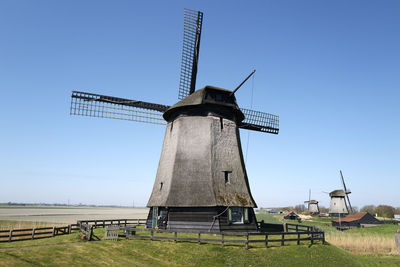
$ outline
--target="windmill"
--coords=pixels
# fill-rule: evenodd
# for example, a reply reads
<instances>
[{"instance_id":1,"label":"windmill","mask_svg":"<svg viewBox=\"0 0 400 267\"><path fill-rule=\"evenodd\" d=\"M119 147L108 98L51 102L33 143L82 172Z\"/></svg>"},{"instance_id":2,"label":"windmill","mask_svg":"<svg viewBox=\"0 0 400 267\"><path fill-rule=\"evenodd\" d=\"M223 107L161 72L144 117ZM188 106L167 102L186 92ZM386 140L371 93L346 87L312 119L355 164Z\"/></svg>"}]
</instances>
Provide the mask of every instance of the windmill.
<instances>
[{"instance_id":1,"label":"windmill","mask_svg":"<svg viewBox=\"0 0 400 267\"><path fill-rule=\"evenodd\" d=\"M311 189L309 189L309 197L308 201L305 201L303 202L307 204L307 208L311 215L316 215L320 214L319 206L318 205L318 201L316 200L311 200Z\"/></svg>"},{"instance_id":2,"label":"windmill","mask_svg":"<svg viewBox=\"0 0 400 267\"><path fill-rule=\"evenodd\" d=\"M228 230L248 231L257 229L257 223L253 208L257 207L251 193L244 163L240 140L239 128L273 134L279 134L279 116L238 107L234 94L240 87L254 72L249 75L236 89L232 91L208 85L196 91L195 89L203 16L203 12L184 9L184 29L181 68L178 96L179 102L172 106L83 92L73 91L71 101L71 114L76 115L127 120L158 124L167 124L158 168L152 192L147 205L150 209L147 220L146 227L150 228L206 230L214 232Z\"/></svg>"},{"instance_id":3,"label":"windmill","mask_svg":"<svg viewBox=\"0 0 400 267\"><path fill-rule=\"evenodd\" d=\"M354 213L348 196L351 192L346 186L343 175L341 170L340 169L340 174L343 187L343 191L342 189L339 190L335 190L329 193L329 195L331 198L329 211L329 215L332 217L342 217L350 213ZM347 197L347 202L346 200Z\"/></svg>"}]
</instances>

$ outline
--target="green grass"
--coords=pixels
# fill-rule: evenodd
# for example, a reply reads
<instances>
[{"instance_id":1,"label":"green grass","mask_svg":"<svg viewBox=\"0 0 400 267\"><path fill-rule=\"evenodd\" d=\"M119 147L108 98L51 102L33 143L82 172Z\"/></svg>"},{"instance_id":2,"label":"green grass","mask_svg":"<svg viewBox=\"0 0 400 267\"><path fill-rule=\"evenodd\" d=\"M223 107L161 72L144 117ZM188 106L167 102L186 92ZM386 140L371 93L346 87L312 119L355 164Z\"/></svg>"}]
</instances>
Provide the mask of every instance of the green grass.
<instances>
[{"instance_id":1,"label":"green grass","mask_svg":"<svg viewBox=\"0 0 400 267\"><path fill-rule=\"evenodd\" d=\"M76 266L106 265L139 266L274 266L400 266L400 261L398 257L385 257L355 256L329 244L324 245L320 244L311 246L307 245L264 248L251 248L247 250L241 245L228 245L223 248L217 244L199 244L188 242L154 241L134 239L130 240L86 242L80 239L78 232L70 235L60 236L53 238L0 244L0 265L9 266Z\"/></svg>"},{"instance_id":2,"label":"green grass","mask_svg":"<svg viewBox=\"0 0 400 267\"><path fill-rule=\"evenodd\" d=\"M400 266L400 256L390 256L354 255L333 245L320 243L310 246L310 242L305 242L298 246L292 243L281 248L278 243L273 243L272 247L266 248L261 244L250 244L250 249L246 250L243 244L226 243L224 248L220 243L203 243L199 245L195 242L186 242L180 241L176 243L167 240L155 241L136 239L127 240L122 238L118 241L96 241L90 242L80 239L80 233L76 232L72 234L43 239L6 243L0 243L0 266L90 266L94 265L135 266ZM393 225L384 225L379 230L371 228L355 229L348 231L349 235L358 233L363 231L367 234L378 232L385 235L394 230ZM326 224L329 219L316 217L313 222L303 222L302 224L313 225L339 232L334 228ZM263 220L267 223L282 223L282 215L258 214L258 219ZM95 229L95 234L102 239L104 233L104 229ZM210 235L211 239L219 237ZM187 234L179 236L190 236Z\"/></svg>"},{"instance_id":3,"label":"green grass","mask_svg":"<svg viewBox=\"0 0 400 267\"><path fill-rule=\"evenodd\" d=\"M376 234L390 236L394 236L394 233L398 230L400 230L400 225L391 225L385 224L387 225L382 225L370 227L360 228L355 228L347 230L345 230L349 233L369 234Z\"/></svg>"}]
</instances>

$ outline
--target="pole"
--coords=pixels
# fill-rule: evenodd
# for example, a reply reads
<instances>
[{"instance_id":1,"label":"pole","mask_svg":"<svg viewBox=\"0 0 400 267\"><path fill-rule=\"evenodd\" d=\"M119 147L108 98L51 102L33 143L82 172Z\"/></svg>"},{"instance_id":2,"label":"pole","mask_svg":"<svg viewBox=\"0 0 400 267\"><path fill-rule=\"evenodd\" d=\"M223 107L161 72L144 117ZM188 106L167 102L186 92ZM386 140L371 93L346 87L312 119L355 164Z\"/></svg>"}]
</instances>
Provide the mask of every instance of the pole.
<instances>
[{"instance_id":1,"label":"pole","mask_svg":"<svg viewBox=\"0 0 400 267\"><path fill-rule=\"evenodd\" d=\"M253 70L253 72L251 72L243 82L229 95L231 96L246 82L256 71L257 70Z\"/></svg>"}]
</instances>

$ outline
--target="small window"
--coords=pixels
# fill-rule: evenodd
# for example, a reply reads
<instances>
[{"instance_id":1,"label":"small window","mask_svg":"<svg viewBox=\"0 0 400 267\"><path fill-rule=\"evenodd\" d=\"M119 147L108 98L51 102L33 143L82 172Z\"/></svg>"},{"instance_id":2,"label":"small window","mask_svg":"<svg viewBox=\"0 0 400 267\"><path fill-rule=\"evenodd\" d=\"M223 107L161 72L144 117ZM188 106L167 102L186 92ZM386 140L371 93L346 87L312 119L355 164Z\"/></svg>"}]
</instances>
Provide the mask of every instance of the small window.
<instances>
[{"instance_id":1,"label":"small window","mask_svg":"<svg viewBox=\"0 0 400 267\"><path fill-rule=\"evenodd\" d=\"M240 224L249 223L249 219L248 208L246 207L230 207L228 210L228 219L229 223L234 224Z\"/></svg>"},{"instance_id":2,"label":"small window","mask_svg":"<svg viewBox=\"0 0 400 267\"><path fill-rule=\"evenodd\" d=\"M223 171L224 173L224 178L225 184L231 183L230 182L230 175L229 174L233 172L231 171Z\"/></svg>"},{"instance_id":3,"label":"small window","mask_svg":"<svg viewBox=\"0 0 400 267\"><path fill-rule=\"evenodd\" d=\"M163 187L163 182L160 183L160 189L159 187L160 191Z\"/></svg>"}]
</instances>

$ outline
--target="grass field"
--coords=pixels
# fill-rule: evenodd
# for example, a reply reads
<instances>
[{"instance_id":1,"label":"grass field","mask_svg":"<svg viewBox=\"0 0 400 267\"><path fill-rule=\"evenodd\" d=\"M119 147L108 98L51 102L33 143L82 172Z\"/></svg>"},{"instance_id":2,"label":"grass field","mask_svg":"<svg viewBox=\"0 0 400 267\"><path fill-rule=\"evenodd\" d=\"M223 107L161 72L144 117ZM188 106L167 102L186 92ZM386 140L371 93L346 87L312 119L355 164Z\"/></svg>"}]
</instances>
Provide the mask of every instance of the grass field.
<instances>
[{"instance_id":1,"label":"grass field","mask_svg":"<svg viewBox=\"0 0 400 267\"><path fill-rule=\"evenodd\" d=\"M300 224L305 225L315 226L323 230L326 234L326 241L354 254L368 254L391 255L400 255L400 251L396 248L394 234L400 227L397 225L384 225L362 228L356 228L344 231L339 231L331 225L332 218L317 217L313 217L312 221L304 221ZM258 218L270 223L284 223L283 215L275 215L264 213L256 215Z\"/></svg>"},{"instance_id":2,"label":"grass field","mask_svg":"<svg viewBox=\"0 0 400 267\"><path fill-rule=\"evenodd\" d=\"M312 246L307 245L266 248L252 248L246 251L243 246L235 245L228 245L223 248L217 244L203 244L199 245L195 243L183 242L174 243L169 241L129 240L88 242L80 239L78 232L70 235L60 236L53 238L0 244L0 265L7 266L69 266L73 265L86 266L94 265L153 266L277 266L400 266L400 262L398 257L379 256L360 256L354 255L329 244L324 245L320 244Z\"/></svg>"},{"instance_id":3,"label":"grass field","mask_svg":"<svg viewBox=\"0 0 400 267\"><path fill-rule=\"evenodd\" d=\"M43 239L6 243L0 243L0 266L76 266L106 265L139 266L277 266L400 266L400 256L394 252L391 246L389 251L385 245L386 239L394 242L393 233L399 226L387 225L372 228L354 229L341 232L330 226L330 219L317 217L310 221L306 221L301 224L314 225L326 231L329 244L324 245L320 243L311 246L308 241L299 246L292 244L282 247L276 246L265 248L260 243L259 246L251 245L249 250L245 249L243 244L228 243L222 248L220 243L210 243L198 245L194 242L155 241L135 239L129 240L121 239L117 241L98 241L88 242L80 238L80 233L76 232L72 234ZM0 229L24 228L54 225L53 223L20 221L7 221L0 221ZM266 223L283 223L282 215L258 214L258 220L262 220ZM104 229L96 229L95 234L101 238L104 234ZM369 239L370 246L366 248L362 246Z\"/></svg>"}]
</instances>

